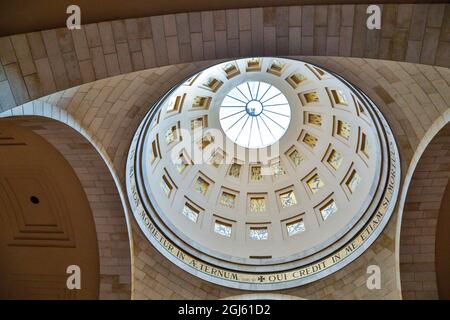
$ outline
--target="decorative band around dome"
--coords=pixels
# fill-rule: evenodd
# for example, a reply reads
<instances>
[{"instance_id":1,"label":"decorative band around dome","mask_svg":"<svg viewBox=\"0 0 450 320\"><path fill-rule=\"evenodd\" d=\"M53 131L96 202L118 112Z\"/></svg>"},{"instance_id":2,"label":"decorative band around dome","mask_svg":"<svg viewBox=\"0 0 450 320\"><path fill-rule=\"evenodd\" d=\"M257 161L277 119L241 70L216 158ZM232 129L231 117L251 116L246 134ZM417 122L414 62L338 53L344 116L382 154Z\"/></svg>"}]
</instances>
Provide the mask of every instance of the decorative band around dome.
<instances>
[{"instance_id":1,"label":"decorative band around dome","mask_svg":"<svg viewBox=\"0 0 450 320\"><path fill-rule=\"evenodd\" d=\"M320 67L299 60L268 57L258 57L224 62L202 70L174 87L152 107L140 125L132 141L128 157L126 182L132 211L139 226L155 248L179 267L205 280L229 287L254 290L273 290L298 286L324 277L340 269L358 257L380 234L394 210L400 179L400 165L398 152L391 130L375 104L361 91L341 77Z\"/></svg>"}]
</instances>

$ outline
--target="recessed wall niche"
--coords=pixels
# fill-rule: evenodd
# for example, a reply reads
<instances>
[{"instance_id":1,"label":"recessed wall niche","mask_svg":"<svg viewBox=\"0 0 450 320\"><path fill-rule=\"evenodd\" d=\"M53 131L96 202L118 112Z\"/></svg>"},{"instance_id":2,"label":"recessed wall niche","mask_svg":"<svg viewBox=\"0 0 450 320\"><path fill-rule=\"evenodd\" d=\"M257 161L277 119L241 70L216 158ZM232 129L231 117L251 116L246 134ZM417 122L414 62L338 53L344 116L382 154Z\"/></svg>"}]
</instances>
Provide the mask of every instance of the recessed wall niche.
<instances>
[{"instance_id":1,"label":"recessed wall niche","mask_svg":"<svg viewBox=\"0 0 450 320\"><path fill-rule=\"evenodd\" d=\"M200 219L200 215L202 211L205 211L200 207L198 206L193 202L186 198L185 197L185 202L182 209L181 214L183 215L193 223L197 223Z\"/></svg>"},{"instance_id":2,"label":"recessed wall niche","mask_svg":"<svg viewBox=\"0 0 450 320\"><path fill-rule=\"evenodd\" d=\"M288 77L285 80L295 89L301 84L307 80L307 79L303 74L299 73L296 73L292 74Z\"/></svg>"},{"instance_id":3,"label":"recessed wall niche","mask_svg":"<svg viewBox=\"0 0 450 320\"><path fill-rule=\"evenodd\" d=\"M267 72L268 72L277 76L281 76L286 66L286 63L284 63L277 59L274 59L271 63L267 70Z\"/></svg>"},{"instance_id":4,"label":"recessed wall niche","mask_svg":"<svg viewBox=\"0 0 450 320\"><path fill-rule=\"evenodd\" d=\"M171 100L170 100L166 111L168 115L174 114L176 113L180 113L182 108L183 104L186 94L182 94L184 95L180 95L172 97Z\"/></svg>"},{"instance_id":5,"label":"recessed wall niche","mask_svg":"<svg viewBox=\"0 0 450 320\"><path fill-rule=\"evenodd\" d=\"M238 205L239 191L233 190L228 188L222 187L221 190L218 202L219 202L220 205L225 207L229 209L234 209Z\"/></svg>"},{"instance_id":6,"label":"recessed wall niche","mask_svg":"<svg viewBox=\"0 0 450 320\"><path fill-rule=\"evenodd\" d=\"M231 62L229 63L227 63L223 68L224 72L225 71L227 78L228 79L230 79L234 77L235 76L240 74L240 72L236 64L237 63Z\"/></svg>"},{"instance_id":7,"label":"recessed wall niche","mask_svg":"<svg viewBox=\"0 0 450 320\"><path fill-rule=\"evenodd\" d=\"M304 218L304 213L302 213L281 221L284 239L295 239L299 238L297 236L302 234L306 229Z\"/></svg>"},{"instance_id":8,"label":"recessed wall niche","mask_svg":"<svg viewBox=\"0 0 450 320\"><path fill-rule=\"evenodd\" d=\"M257 58L253 58L248 60L247 61L246 65L247 63L246 71L248 72L252 72L261 71L261 59Z\"/></svg>"},{"instance_id":9,"label":"recessed wall niche","mask_svg":"<svg viewBox=\"0 0 450 320\"><path fill-rule=\"evenodd\" d=\"M248 212L252 214L253 213L262 213L267 211L267 193L251 193L247 195L248 199Z\"/></svg>"}]
</instances>

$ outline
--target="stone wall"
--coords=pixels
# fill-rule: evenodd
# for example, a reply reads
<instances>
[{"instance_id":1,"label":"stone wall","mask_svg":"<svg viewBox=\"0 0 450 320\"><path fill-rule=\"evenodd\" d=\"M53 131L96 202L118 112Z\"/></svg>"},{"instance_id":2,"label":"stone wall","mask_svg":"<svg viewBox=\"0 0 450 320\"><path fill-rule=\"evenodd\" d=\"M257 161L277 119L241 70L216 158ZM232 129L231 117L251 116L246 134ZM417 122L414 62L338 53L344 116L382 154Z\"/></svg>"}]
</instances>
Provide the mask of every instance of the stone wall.
<instances>
[{"instance_id":1,"label":"stone wall","mask_svg":"<svg viewBox=\"0 0 450 320\"><path fill-rule=\"evenodd\" d=\"M81 30L70 31L62 28L9 36L0 38L0 111L10 108L49 94L85 83L117 75L155 67L195 61L249 56L288 55L363 57L445 66L450 66L450 4L387 4L382 6L382 24L380 30L368 30L366 26L367 15L366 10L368 5L331 5L276 7L222 10L173 14L133 19L119 20L84 25Z\"/></svg>"}]
</instances>

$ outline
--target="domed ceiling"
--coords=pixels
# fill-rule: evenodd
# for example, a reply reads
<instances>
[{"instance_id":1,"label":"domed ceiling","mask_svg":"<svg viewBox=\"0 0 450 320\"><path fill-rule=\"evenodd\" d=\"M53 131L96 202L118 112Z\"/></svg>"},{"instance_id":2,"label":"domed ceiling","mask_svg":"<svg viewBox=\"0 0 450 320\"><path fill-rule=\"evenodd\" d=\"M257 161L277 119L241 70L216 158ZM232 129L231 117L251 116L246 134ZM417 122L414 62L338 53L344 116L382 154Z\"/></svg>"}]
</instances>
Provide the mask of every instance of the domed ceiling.
<instances>
[{"instance_id":1,"label":"domed ceiling","mask_svg":"<svg viewBox=\"0 0 450 320\"><path fill-rule=\"evenodd\" d=\"M393 209L398 188L399 170L398 154L390 130L378 110L364 94L340 77L309 63L283 58L250 58L226 62L207 68L176 86L154 105L140 126L132 143L127 168L127 183L132 207L137 221L153 245L172 261L184 269L204 279L226 286L258 290L266 290L290 287L313 281L341 268L360 255L382 230Z\"/></svg>"}]
</instances>

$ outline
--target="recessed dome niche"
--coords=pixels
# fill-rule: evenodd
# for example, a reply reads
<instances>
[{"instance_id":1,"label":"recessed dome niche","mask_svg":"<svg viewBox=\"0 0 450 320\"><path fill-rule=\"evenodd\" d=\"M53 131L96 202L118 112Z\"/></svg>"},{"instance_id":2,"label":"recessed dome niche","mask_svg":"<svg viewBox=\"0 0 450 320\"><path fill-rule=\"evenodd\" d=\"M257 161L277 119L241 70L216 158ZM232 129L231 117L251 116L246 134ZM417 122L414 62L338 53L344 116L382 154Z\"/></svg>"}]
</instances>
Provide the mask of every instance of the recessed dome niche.
<instances>
[{"instance_id":1,"label":"recessed dome niche","mask_svg":"<svg viewBox=\"0 0 450 320\"><path fill-rule=\"evenodd\" d=\"M207 68L174 87L153 106L137 130L130 149L127 167L127 188L134 216L150 242L164 255L183 269L208 281L231 287L255 290L268 290L293 287L319 279L341 268L359 256L379 235L391 215L397 196L400 172L398 154L390 129L378 109L362 92L340 77L315 65L296 60L266 57L229 61Z\"/></svg>"}]
</instances>

